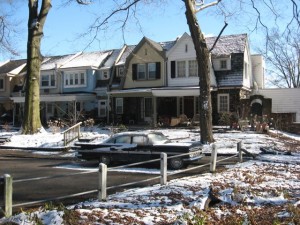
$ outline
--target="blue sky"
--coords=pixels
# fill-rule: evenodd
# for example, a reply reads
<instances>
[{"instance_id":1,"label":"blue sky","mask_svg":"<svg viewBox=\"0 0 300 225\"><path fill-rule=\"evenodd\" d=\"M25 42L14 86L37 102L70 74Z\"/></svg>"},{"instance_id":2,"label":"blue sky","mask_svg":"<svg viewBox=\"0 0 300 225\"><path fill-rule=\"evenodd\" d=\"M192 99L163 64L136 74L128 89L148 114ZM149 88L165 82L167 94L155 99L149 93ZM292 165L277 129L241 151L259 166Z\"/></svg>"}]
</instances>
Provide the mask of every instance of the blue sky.
<instances>
[{"instance_id":1,"label":"blue sky","mask_svg":"<svg viewBox=\"0 0 300 225\"><path fill-rule=\"evenodd\" d=\"M185 32L189 33L189 29L186 22L184 5L182 1L166 1L167 3L161 5L141 6L138 8L136 16L139 18L137 25L137 20L129 20L128 24L124 33L124 41L118 20L123 18L117 16L108 24L108 28L100 33L95 41L88 47L87 47L92 35L88 35L80 38L80 35L87 32L89 26L92 24L96 17L107 15L109 14L110 5L114 1L109 1L99 0L99 3L92 4L88 6L80 6L76 4L72 4L64 7L58 4L58 0L52 2L53 6L49 13L44 30L44 37L42 41L42 55L58 55L72 53L84 50L87 51L94 51L121 48L125 42L127 44L136 44L145 36L155 41L168 41L173 40ZM18 29L19 34L18 39L14 39L14 46L20 51L20 56L13 57L14 59L21 58L26 58L27 28L28 10L27 1L21 0L15 0L15 8L11 13L14 23L18 24ZM213 9L209 9L198 14L199 23L203 32L210 35L218 35L224 24L224 18L215 14ZM254 52L255 47L260 41L259 33L255 32L250 33L246 26L234 20L228 20L228 25L223 34L249 33L250 40L252 45L252 52ZM9 59L9 56L0 54L0 62ZM251 24L251 15L243 21Z\"/></svg>"}]
</instances>

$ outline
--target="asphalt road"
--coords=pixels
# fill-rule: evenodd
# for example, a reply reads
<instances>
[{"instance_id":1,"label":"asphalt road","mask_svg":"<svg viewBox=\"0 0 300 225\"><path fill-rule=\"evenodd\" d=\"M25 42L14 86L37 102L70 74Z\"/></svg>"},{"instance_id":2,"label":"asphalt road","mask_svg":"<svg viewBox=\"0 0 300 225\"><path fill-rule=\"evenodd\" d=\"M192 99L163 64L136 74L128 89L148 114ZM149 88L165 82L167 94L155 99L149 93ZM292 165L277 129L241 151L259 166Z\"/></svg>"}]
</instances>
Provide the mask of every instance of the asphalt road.
<instances>
[{"instance_id":1,"label":"asphalt road","mask_svg":"<svg viewBox=\"0 0 300 225\"><path fill-rule=\"evenodd\" d=\"M97 192L90 193L80 196L71 196L73 194L97 190L98 184L98 174L97 170L98 166L98 162L93 162L79 161L75 159L69 158L64 159L60 158L53 158L53 156L43 156L36 157L31 154L18 152L12 155L4 151L0 151L0 177L4 174L10 174L13 178L13 211L17 211L22 208L32 207L46 204L35 201L48 200L54 203L58 203L62 202L65 205L76 203L93 198L97 198ZM107 187L117 186L118 185L133 182L158 176L158 174L135 173L123 172L112 172L108 172ZM168 177L168 180L184 176L190 176L207 172L209 171L209 166L208 166ZM133 185L123 188L112 188L107 191L108 195L130 188L147 186L160 183L159 179L153 181L147 182L137 185ZM95 172L87 174L72 175L72 174L81 172L84 169L94 169ZM207 164L210 158L206 157L197 162L197 165L202 164ZM50 179L41 179L30 181L25 180L38 177L49 177L53 177ZM146 170L160 169L154 166L147 166ZM63 196L70 196L67 199L52 200ZM221 162L227 164L235 163L236 159L229 162ZM72 169L80 167L81 171ZM23 205L28 202L33 204ZM0 198L0 204L4 201ZM67 176L60 177L62 174Z\"/></svg>"}]
</instances>

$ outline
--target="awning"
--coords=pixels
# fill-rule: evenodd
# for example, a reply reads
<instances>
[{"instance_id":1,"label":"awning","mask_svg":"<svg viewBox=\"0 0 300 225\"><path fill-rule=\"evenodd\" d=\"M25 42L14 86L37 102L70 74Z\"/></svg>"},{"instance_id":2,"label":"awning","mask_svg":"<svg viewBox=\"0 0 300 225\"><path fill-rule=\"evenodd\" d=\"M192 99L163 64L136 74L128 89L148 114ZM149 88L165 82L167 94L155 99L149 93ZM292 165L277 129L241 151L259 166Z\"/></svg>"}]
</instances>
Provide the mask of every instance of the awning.
<instances>
[{"instance_id":1,"label":"awning","mask_svg":"<svg viewBox=\"0 0 300 225\"><path fill-rule=\"evenodd\" d=\"M40 102L69 102L78 101L76 102L83 101L96 101L96 95L92 94L78 94L66 95L56 94L54 95L41 95L40 98ZM25 98L24 96L22 97L11 97L10 99L15 103L23 103L25 102Z\"/></svg>"},{"instance_id":2,"label":"awning","mask_svg":"<svg viewBox=\"0 0 300 225\"><path fill-rule=\"evenodd\" d=\"M152 89L152 92L153 96L158 97L175 97L192 96L199 96L199 87L178 87L174 88L166 88Z\"/></svg>"},{"instance_id":3,"label":"awning","mask_svg":"<svg viewBox=\"0 0 300 225\"><path fill-rule=\"evenodd\" d=\"M109 95L113 97L173 97L194 96L199 96L199 87L194 86L192 87L177 87L157 88L148 88L134 89L120 90L116 90L108 92L108 96ZM212 87L211 90L213 90Z\"/></svg>"},{"instance_id":4,"label":"awning","mask_svg":"<svg viewBox=\"0 0 300 225\"><path fill-rule=\"evenodd\" d=\"M143 89L135 89L121 90L117 90L108 92L108 96L109 95L113 97L152 97L152 89L147 89L141 88Z\"/></svg>"}]
</instances>

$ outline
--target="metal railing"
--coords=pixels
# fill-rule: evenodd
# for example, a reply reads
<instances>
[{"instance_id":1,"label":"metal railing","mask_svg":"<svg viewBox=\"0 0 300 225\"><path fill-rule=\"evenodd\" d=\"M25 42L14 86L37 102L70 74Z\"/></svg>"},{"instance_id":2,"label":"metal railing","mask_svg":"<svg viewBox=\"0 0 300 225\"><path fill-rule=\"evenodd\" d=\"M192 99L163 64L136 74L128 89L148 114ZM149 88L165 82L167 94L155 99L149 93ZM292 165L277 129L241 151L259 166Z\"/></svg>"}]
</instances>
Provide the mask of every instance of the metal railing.
<instances>
[{"instance_id":1,"label":"metal railing","mask_svg":"<svg viewBox=\"0 0 300 225\"><path fill-rule=\"evenodd\" d=\"M243 152L246 152L242 148L241 141L237 145L238 153L226 158L217 161L217 151L215 143L212 146L212 151L211 156L210 163L205 164L177 171L167 173L167 163L168 159L176 157L180 157L191 154L189 153L181 154L176 156L168 157L166 153L161 153L160 158L158 159L151 160L135 163L114 167L108 168L105 164L101 163L99 164L98 177L98 188L93 190L72 194L65 196L58 197L23 203L17 204L12 205L13 184L18 183L39 181L37 180L51 179L86 174L95 173L98 171L86 171L64 175L47 176L43 177L38 177L26 179L22 179L13 181L13 179L10 175L6 174L2 177L0 177L0 189L3 193L4 199L3 209L6 217L12 216L12 208L17 207L22 207L37 204L45 203L51 201L61 200L73 197L76 197L88 194L98 193L98 200L107 200L107 190L117 188L125 187L143 183L155 180L160 178L160 185L167 185L168 176L170 176L204 167L206 166L210 166L210 172L215 173L217 164L219 162L227 160L234 158L238 156L239 158L239 162L243 162ZM112 171L117 169L126 168L139 165L152 163L160 160L160 175L150 178L134 182L131 182L119 185L107 187L107 172Z\"/></svg>"},{"instance_id":2,"label":"metal railing","mask_svg":"<svg viewBox=\"0 0 300 225\"><path fill-rule=\"evenodd\" d=\"M80 125L83 123L81 122L78 123L64 131L63 133L64 141L64 146L65 146L71 142L75 139L80 137Z\"/></svg>"}]
</instances>

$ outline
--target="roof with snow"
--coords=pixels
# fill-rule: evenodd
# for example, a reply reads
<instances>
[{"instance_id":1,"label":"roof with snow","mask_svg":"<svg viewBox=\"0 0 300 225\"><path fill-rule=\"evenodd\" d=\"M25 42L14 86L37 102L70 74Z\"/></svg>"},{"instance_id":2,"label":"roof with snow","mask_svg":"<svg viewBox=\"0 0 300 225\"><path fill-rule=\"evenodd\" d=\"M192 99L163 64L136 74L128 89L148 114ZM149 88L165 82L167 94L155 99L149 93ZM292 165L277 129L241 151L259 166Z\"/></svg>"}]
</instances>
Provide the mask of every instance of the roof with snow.
<instances>
[{"instance_id":1,"label":"roof with snow","mask_svg":"<svg viewBox=\"0 0 300 225\"><path fill-rule=\"evenodd\" d=\"M59 67L63 69L72 68L81 68L88 67L93 68L95 69L100 67L100 66L108 56L110 56L113 51L111 50L107 51L103 51L89 52L84 52L79 55L68 62L61 67Z\"/></svg>"},{"instance_id":2,"label":"roof with snow","mask_svg":"<svg viewBox=\"0 0 300 225\"><path fill-rule=\"evenodd\" d=\"M76 57L77 54L80 54L78 53L76 54L72 54L56 56L45 57L41 65L41 70L53 70L57 68L59 68L65 64L65 63L69 62L72 58Z\"/></svg>"},{"instance_id":3,"label":"roof with snow","mask_svg":"<svg viewBox=\"0 0 300 225\"><path fill-rule=\"evenodd\" d=\"M244 53L247 42L247 34L238 34L236 35L225 35L220 37L212 51L213 56L220 56L229 55L235 53ZM217 38L218 37L206 37L206 42L209 49L211 49Z\"/></svg>"},{"instance_id":4,"label":"roof with snow","mask_svg":"<svg viewBox=\"0 0 300 225\"><path fill-rule=\"evenodd\" d=\"M120 65L124 65L126 60L126 59L136 46L137 45L128 45L130 46L126 46L126 48L123 53L122 55L116 64L117 66Z\"/></svg>"}]
</instances>

